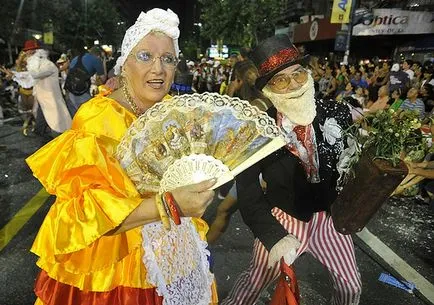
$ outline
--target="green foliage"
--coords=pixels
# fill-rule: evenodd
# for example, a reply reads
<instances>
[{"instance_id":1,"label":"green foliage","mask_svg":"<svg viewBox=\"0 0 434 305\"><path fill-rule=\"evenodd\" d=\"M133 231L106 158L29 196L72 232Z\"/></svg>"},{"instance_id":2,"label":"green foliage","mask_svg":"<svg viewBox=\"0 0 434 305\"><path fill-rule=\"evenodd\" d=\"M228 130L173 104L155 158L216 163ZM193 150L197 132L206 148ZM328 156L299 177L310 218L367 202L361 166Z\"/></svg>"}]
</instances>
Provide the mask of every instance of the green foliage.
<instances>
[{"instance_id":1,"label":"green foliage","mask_svg":"<svg viewBox=\"0 0 434 305\"><path fill-rule=\"evenodd\" d=\"M195 39L190 37L189 39L185 39L181 41L180 42L180 47L185 58L190 58L195 59L198 57L197 54L197 49L199 48L199 44L198 43Z\"/></svg>"},{"instance_id":2,"label":"green foliage","mask_svg":"<svg viewBox=\"0 0 434 305\"><path fill-rule=\"evenodd\" d=\"M15 33L19 32L21 27L20 24L15 26L15 21L20 1L2 1L2 4L0 6L0 27L2 30L1 34L1 38L8 39L12 34L15 27Z\"/></svg>"},{"instance_id":3,"label":"green foliage","mask_svg":"<svg viewBox=\"0 0 434 305\"><path fill-rule=\"evenodd\" d=\"M201 16L203 25L201 35L214 41L223 39L226 44L233 44L247 46L252 46L257 44L261 40L273 34L276 20L280 13L282 4L287 1L279 0L259 0L255 1L249 0L199 0L203 6L202 14Z\"/></svg>"},{"instance_id":4,"label":"green foliage","mask_svg":"<svg viewBox=\"0 0 434 305\"><path fill-rule=\"evenodd\" d=\"M407 161L422 161L428 150L426 140L420 129L421 125L421 120L416 112L405 110L395 111L392 109L378 111L373 114L368 114L363 121L355 124L352 128L358 132L362 127L368 132L362 136L358 133L357 135L359 139L363 144L363 149L371 151L374 155L374 158L388 160L393 166L397 166L404 155Z\"/></svg>"},{"instance_id":5,"label":"green foliage","mask_svg":"<svg viewBox=\"0 0 434 305\"><path fill-rule=\"evenodd\" d=\"M25 1L17 29L17 36L26 28L43 31L45 23L51 22L53 25L55 48L62 49L77 47L88 44L93 44L93 40L98 40L102 43L120 45L125 29L125 23L118 25L118 22L123 20L116 7L114 0L33 0L31 1ZM13 27L13 23L16 17L19 5L19 1L6 1L6 5L0 6L0 19L5 37L9 38ZM87 18L85 18L85 3L87 3Z\"/></svg>"}]
</instances>

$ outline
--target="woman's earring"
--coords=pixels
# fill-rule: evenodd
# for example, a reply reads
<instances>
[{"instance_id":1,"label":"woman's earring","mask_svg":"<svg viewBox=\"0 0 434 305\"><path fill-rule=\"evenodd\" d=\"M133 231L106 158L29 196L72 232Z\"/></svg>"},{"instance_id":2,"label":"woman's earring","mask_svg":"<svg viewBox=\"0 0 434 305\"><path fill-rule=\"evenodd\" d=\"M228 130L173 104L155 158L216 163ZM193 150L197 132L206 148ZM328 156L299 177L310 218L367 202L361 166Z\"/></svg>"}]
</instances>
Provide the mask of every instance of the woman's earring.
<instances>
[{"instance_id":1,"label":"woman's earring","mask_svg":"<svg viewBox=\"0 0 434 305\"><path fill-rule=\"evenodd\" d=\"M127 89L127 77L125 72L122 68L120 76L118 77L120 77L120 81L121 87Z\"/></svg>"}]
</instances>

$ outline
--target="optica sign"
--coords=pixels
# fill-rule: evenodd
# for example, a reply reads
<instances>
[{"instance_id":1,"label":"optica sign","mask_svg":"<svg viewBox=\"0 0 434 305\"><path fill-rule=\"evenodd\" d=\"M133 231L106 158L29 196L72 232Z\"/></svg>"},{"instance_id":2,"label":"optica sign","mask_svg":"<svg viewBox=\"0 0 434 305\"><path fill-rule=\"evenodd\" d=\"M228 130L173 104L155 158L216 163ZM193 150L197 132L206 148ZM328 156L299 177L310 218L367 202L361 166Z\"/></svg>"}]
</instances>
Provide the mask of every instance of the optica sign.
<instances>
[{"instance_id":1,"label":"optica sign","mask_svg":"<svg viewBox=\"0 0 434 305\"><path fill-rule=\"evenodd\" d=\"M404 16L398 15L399 16L390 15L388 16L375 16L374 18L366 20L363 21L363 24L369 26L375 26L373 27L380 25L392 25L407 24L408 22L409 17L408 16Z\"/></svg>"},{"instance_id":2,"label":"optica sign","mask_svg":"<svg viewBox=\"0 0 434 305\"><path fill-rule=\"evenodd\" d=\"M373 18L365 20L360 24L353 26L353 35L358 36L386 35L409 34L413 34L434 33L434 25L433 18L434 16L432 12L427 12L407 11L396 9L378 9L373 11Z\"/></svg>"}]
</instances>

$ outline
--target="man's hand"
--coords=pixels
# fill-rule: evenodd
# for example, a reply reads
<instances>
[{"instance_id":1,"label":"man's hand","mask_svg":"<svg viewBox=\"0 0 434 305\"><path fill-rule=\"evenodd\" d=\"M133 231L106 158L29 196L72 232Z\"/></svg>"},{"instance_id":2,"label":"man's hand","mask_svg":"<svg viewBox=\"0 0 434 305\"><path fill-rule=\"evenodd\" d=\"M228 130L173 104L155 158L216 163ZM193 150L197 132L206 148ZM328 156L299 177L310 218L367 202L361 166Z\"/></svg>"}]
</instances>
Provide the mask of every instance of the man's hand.
<instances>
[{"instance_id":1,"label":"man's hand","mask_svg":"<svg viewBox=\"0 0 434 305\"><path fill-rule=\"evenodd\" d=\"M270 251L268 261L268 268L272 267L281 260L282 256L284 259L286 264L290 265L294 262L297 257L297 250L301 244L299 240L292 234L289 234L283 238L273 246L273 247Z\"/></svg>"}]
</instances>

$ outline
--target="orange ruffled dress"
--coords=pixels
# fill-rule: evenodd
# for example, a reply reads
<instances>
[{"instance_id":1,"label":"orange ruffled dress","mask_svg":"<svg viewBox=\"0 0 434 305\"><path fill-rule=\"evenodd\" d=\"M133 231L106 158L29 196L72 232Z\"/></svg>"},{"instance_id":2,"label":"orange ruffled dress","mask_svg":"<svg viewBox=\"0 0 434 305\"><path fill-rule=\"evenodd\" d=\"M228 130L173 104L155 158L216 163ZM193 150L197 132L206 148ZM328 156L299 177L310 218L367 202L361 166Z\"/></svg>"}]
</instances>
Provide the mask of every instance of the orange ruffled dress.
<instances>
[{"instance_id":1,"label":"orange ruffled dress","mask_svg":"<svg viewBox=\"0 0 434 305\"><path fill-rule=\"evenodd\" d=\"M56 305L147 305L162 304L162 297L158 296L154 287L147 282L147 271L142 262L143 253L141 227L113 236L103 236L108 232L117 227L143 200L113 155L120 140L136 116L113 100L103 96L97 96L84 104L75 115L71 130L67 131L40 149L26 160L32 171L49 193L57 196L43 223L31 249L39 258L36 264L42 269L36 280L35 292L38 297L35 304ZM200 219L192 220L203 240L208 229L207 223ZM212 302L217 304L217 294L214 284L212 289Z\"/></svg>"}]
</instances>

